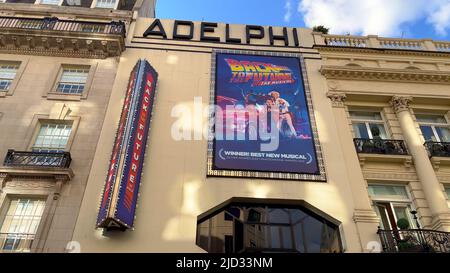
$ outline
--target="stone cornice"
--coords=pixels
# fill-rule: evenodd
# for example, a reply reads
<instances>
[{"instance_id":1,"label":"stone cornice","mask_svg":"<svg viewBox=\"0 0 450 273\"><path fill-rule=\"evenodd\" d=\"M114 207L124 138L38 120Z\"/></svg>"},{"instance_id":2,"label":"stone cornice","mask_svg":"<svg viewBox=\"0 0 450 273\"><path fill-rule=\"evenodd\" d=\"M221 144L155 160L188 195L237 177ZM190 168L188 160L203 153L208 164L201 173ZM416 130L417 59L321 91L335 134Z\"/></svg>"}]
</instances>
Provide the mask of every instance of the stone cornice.
<instances>
[{"instance_id":1,"label":"stone cornice","mask_svg":"<svg viewBox=\"0 0 450 273\"><path fill-rule=\"evenodd\" d=\"M332 66L326 65L321 67L320 72L328 79L364 80L371 81L405 82L444 84L450 85L450 72L417 70L407 69L397 69L375 68L360 67L340 66Z\"/></svg>"},{"instance_id":2,"label":"stone cornice","mask_svg":"<svg viewBox=\"0 0 450 273\"><path fill-rule=\"evenodd\" d=\"M38 55L64 57L89 58L96 58L103 59L109 57L120 56L125 49L124 37L117 34L89 33L74 33L45 30L38 30L1 28L2 32L0 35L0 53L15 54Z\"/></svg>"},{"instance_id":3,"label":"stone cornice","mask_svg":"<svg viewBox=\"0 0 450 273\"><path fill-rule=\"evenodd\" d=\"M332 52L353 53L376 54L398 55L405 56L415 56L434 57L438 57L449 58L450 52L440 51L433 51L411 50L404 50L384 48L377 48L355 47L334 46L320 45L316 45L312 46L320 52Z\"/></svg>"}]
</instances>

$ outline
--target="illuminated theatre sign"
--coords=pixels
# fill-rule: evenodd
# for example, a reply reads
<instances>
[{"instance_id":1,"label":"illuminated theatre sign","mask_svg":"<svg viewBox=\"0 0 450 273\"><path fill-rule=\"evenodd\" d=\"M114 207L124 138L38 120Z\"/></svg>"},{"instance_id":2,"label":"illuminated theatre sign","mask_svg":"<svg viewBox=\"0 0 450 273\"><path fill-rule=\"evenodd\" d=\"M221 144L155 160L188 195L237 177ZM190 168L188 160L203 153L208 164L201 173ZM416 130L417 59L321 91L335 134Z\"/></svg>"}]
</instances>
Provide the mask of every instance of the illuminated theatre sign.
<instances>
[{"instance_id":1,"label":"illuminated theatre sign","mask_svg":"<svg viewBox=\"0 0 450 273\"><path fill-rule=\"evenodd\" d=\"M100 206L96 224L97 227L110 229L115 228L125 230L133 227L136 205L141 178L146 146L152 111L158 74L146 60L139 60L132 71L130 77L113 148L108 171L104 188L101 198Z\"/></svg>"},{"instance_id":2,"label":"illuminated theatre sign","mask_svg":"<svg viewBox=\"0 0 450 273\"><path fill-rule=\"evenodd\" d=\"M169 39L190 41L197 37L200 41L207 42L222 42L232 44L252 44L258 41L267 41L269 45L275 46L277 41L280 45L298 47L300 46L298 30L294 28L289 29L285 27L276 28L272 27L266 27L255 25L236 26L236 25L214 23L210 22L203 22L196 24L191 21L184 21L178 20L161 22L159 19L155 19L143 34L143 37ZM245 37L241 37L232 35L232 28L242 27L241 32L245 32Z\"/></svg>"},{"instance_id":3,"label":"illuminated theatre sign","mask_svg":"<svg viewBox=\"0 0 450 273\"><path fill-rule=\"evenodd\" d=\"M213 58L215 81L211 85L211 104L215 105L213 114L211 119L213 123L208 150L208 176L242 177L319 181L325 181L326 179L316 128L304 63L301 55L291 54L284 54L278 57L274 52L263 56L258 53L250 54L246 50L244 55L236 51L214 51Z\"/></svg>"}]
</instances>

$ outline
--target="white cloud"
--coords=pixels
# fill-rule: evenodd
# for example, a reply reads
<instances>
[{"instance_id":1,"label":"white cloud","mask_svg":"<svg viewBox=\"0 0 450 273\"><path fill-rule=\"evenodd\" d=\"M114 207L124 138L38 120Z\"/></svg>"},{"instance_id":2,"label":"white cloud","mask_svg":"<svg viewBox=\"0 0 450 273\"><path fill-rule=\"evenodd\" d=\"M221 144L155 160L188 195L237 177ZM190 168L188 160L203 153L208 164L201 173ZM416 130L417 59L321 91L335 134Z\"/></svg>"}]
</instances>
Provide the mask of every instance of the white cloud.
<instances>
[{"instance_id":1,"label":"white cloud","mask_svg":"<svg viewBox=\"0 0 450 273\"><path fill-rule=\"evenodd\" d=\"M292 0L286 0L285 9L284 21L287 22L289 22L291 18L293 12L292 7Z\"/></svg>"},{"instance_id":2,"label":"white cloud","mask_svg":"<svg viewBox=\"0 0 450 273\"><path fill-rule=\"evenodd\" d=\"M447 34L447 30L450 30L450 0L445 4L444 4L431 13L429 17L428 18L428 22L429 22L434 26L435 30L439 35L446 36Z\"/></svg>"},{"instance_id":3,"label":"white cloud","mask_svg":"<svg viewBox=\"0 0 450 273\"><path fill-rule=\"evenodd\" d=\"M403 25L421 20L425 20L433 25L436 32L441 35L446 35L446 31L450 28L450 0L370 0L366 1L356 0L300 0L298 6L298 11L302 14L304 22L309 28L318 25L323 25L330 28L330 33L341 34L347 33L367 35L371 34L383 36L397 36L401 34Z\"/></svg>"}]
</instances>

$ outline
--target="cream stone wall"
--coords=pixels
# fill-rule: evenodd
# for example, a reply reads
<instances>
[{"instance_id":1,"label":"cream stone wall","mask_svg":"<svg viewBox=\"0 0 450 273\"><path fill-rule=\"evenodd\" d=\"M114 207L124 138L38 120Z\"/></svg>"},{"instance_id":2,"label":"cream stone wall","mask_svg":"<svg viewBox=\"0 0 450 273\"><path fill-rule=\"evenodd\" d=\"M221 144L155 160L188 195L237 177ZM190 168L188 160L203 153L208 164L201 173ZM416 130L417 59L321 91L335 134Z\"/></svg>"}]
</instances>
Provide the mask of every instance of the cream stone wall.
<instances>
[{"instance_id":1,"label":"cream stone wall","mask_svg":"<svg viewBox=\"0 0 450 273\"><path fill-rule=\"evenodd\" d=\"M405 140L405 129L400 125L399 116L390 104L392 96L410 96L412 100L409 111L414 123L408 130L419 138L423 145L424 139L414 115L415 112L447 114L450 109L449 93L450 87L449 83L432 81L422 82L414 82L400 78L393 80L386 76L381 75L377 77L364 79L364 76L355 76L351 79L344 77L334 77L327 80L330 91L346 94L346 108L359 107L363 109L375 109L383 113L385 120L386 127L392 139ZM406 185L412 198L413 204L418 213L422 227L429 228L436 227L435 218L442 217L444 225L439 226L445 231L449 230L448 223L449 211L444 209L438 215L430 210L430 203L442 205L446 197L440 193L444 190L444 185L448 185L448 162L445 158L435 164L435 158L419 157L413 157L396 162L386 157L382 159L369 161L360 157L360 161L365 179L367 183L382 183ZM411 72L442 73L448 73L449 58L444 54L422 53L414 53L403 51L381 53L367 49L344 52L344 50L324 48L320 50L324 66L333 66L337 69L358 65L357 69L368 71L378 68L388 69L393 72L407 74ZM434 191L433 198L427 198L424 192L424 181L420 181L417 168L430 163L432 161L435 172L428 172L426 180L436 176L441 184L439 188ZM348 129L353 132L349 116ZM419 146L413 149L421 149Z\"/></svg>"},{"instance_id":2,"label":"cream stone wall","mask_svg":"<svg viewBox=\"0 0 450 273\"><path fill-rule=\"evenodd\" d=\"M326 95L328 91L326 82L319 71L323 63L316 50L310 48L314 43L309 29L299 29L301 45L306 48L289 48L264 46L267 42L261 41L255 46L192 42L142 38L142 34L152 21L139 19L134 27L134 38L128 35L127 49L121 57L117 75L94 159L95 164L91 171L73 238L80 243L82 252L204 252L195 244L196 232L196 220L198 215L232 197L280 198L285 199L302 199L342 222L342 235L347 252L364 252L368 242L377 241L376 229L378 225L377 219L370 207L370 202L356 155L350 137L345 145L339 141L342 136L338 134L338 128L347 124L344 111L343 123L335 122L334 110ZM201 97L204 104L209 104L211 57L212 48L304 53L319 138L324 156L327 178L327 183L257 179L223 178L206 177L207 141L175 141L171 135L171 128L176 119L170 115L174 106L183 105L192 108L195 95ZM104 186L106 173L127 83L131 69L139 58L146 58L159 73L156 99L136 216L135 229L131 231L102 233L102 230L94 230L101 193ZM243 36L243 26L233 26L233 36ZM170 39L171 31L169 21L163 21ZM360 179L349 178L359 171ZM345 155L350 155L353 161L346 161ZM224 31L222 24L217 31ZM357 190L352 187L358 183Z\"/></svg>"},{"instance_id":3,"label":"cream stone wall","mask_svg":"<svg viewBox=\"0 0 450 273\"><path fill-rule=\"evenodd\" d=\"M37 235L37 239L32 250L36 252L64 252L67 243L71 240L79 209L84 193L98 139L103 122L118 63L117 59L111 58L102 60L92 59L63 58L4 54L0 54L0 61L21 61L24 67L13 93L0 97L0 112L4 113L0 121L0 156L3 160L8 149L14 149L18 151L25 151L29 150L37 124L37 117L51 117L52 111L64 103L71 111L67 118L78 120L78 127L72 132L73 140L68 150L71 154L72 160L71 168L75 174L71 181L64 183L59 194L59 199L53 202L53 196L57 186L53 180L47 180L13 178L5 184L0 198L0 202L5 200L7 194L24 194L20 196L40 195L48 197L46 210ZM56 99L52 99L45 97L55 83L61 64L82 64L96 67L87 97L83 98L65 97L61 96ZM3 202L3 206L8 205Z\"/></svg>"}]
</instances>

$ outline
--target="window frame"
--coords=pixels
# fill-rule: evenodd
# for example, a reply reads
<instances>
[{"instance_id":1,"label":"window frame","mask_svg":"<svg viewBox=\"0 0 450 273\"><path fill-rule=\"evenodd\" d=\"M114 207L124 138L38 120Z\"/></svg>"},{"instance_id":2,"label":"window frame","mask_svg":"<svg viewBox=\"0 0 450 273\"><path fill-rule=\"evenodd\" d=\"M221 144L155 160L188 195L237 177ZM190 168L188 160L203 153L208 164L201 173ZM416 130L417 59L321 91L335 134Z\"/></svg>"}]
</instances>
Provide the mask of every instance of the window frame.
<instances>
[{"instance_id":1,"label":"window frame","mask_svg":"<svg viewBox=\"0 0 450 273\"><path fill-rule=\"evenodd\" d=\"M78 61L79 62L65 63L59 63L55 68L52 73L50 77L50 81L46 90L50 90L42 96L48 99L53 100L60 100L79 101L83 99L87 99L92 86L96 71L97 70L98 62L94 62ZM65 68L73 68L75 67L88 67L89 72L88 73L83 92L79 94L69 94L56 91Z\"/></svg>"},{"instance_id":2,"label":"window frame","mask_svg":"<svg viewBox=\"0 0 450 273\"><path fill-rule=\"evenodd\" d=\"M120 0L114 0L116 1L114 6L113 8L109 8L97 7L97 4L98 0L93 0L92 5L91 3L91 8L95 8L109 10L107 9L117 10L118 8L118 7Z\"/></svg>"},{"instance_id":3,"label":"window frame","mask_svg":"<svg viewBox=\"0 0 450 273\"><path fill-rule=\"evenodd\" d=\"M351 122L353 134L353 137L356 138L356 133L353 127L355 123L364 123L369 137L369 139L373 139L373 136L370 128L370 124L381 124L384 128L384 130L386 134L386 139L390 139L391 137L390 133L387 126L387 123L382 110L364 109L349 109L348 112L349 114L349 118ZM378 120L362 119L355 119L355 118L351 116L351 112L356 112L375 113L379 113L381 118L381 120L377 121Z\"/></svg>"},{"instance_id":4,"label":"window frame","mask_svg":"<svg viewBox=\"0 0 450 273\"><path fill-rule=\"evenodd\" d=\"M33 142L31 146L31 150L35 150L39 149L44 150L53 150L57 151L60 150L67 151L67 146L70 138L72 134L73 126L73 122L63 122L51 120L39 120L39 125L37 129L36 135ZM60 149L48 147L40 147L40 148L35 146L37 140L40 135L41 128L45 125L70 125L70 133L67 139L67 141L65 147ZM50 137L52 138L57 137L52 135Z\"/></svg>"},{"instance_id":5,"label":"window frame","mask_svg":"<svg viewBox=\"0 0 450 273\"><path fill-rule=\"evenodd\" d=\"M59 3L57 4L47 4L41 3L45 0L36 0L35 3L35 4L40 5L55 6L62 6L62 5L64 1L65 0L59 0Z\"/></svg>"},{"instance_id":6,"label":"window frame","mask_svg":"<svg viewBox=\"0 0 450 273\"><path fill-rule=\"evenodd\" d=\"M7 56L2 56L0 60L0 63L16 63L18 64L18 68L16 72L15 76L7 90L0 90L0 98L3 97L8 96L12 96L17 88L19 82L23 75L28 63L29 59L29 57L19 57L15 56L11 57Z\"/></svg>"},{"instance_id":7,"label":"window frame","mask_svg":"<svg viewBox=\"0 0 450 273\"><path fill-rule=\"evenodd\" d=\"M442 143L438 133L437 132L436 127L438 127L447 128L450 132L450 123L448 118L446 114L428 113L422 113L418 112L420 113L415 113L415 118L418 125L424 141L427 141L420 127L423 126L429 126L431 129L435 138L436 138L436 142ZM422 116L438 116L443 117L446 121L446 123L440 123L426 122L422 122L418 120L417 116Z\"/></svg>"},{"instance_id":8,"label":"window frame","mask_svg":"<svg viewBox=\"0 0 450 273\"><path fill-rule=\"evenodd\" d=\"M389 203L390 209L393 214L396 224L398 220L395 211L395 207L402 206L406 206L413 210L417 211L412 198L411 194L407 185L401 184L377 183L368 183L368 188L372 185L381 186L400 187L404 188L407 195L407 199L399 198L383 197L382 195L378 196L372 195L369 194L369 190L368 193L369 197L372 203L372 206L375 212L379 215L377 211L378 209L377 203ZM417 228L414 220L411 215L408 214L408 220L412 229ZM389 225L390 225L389 229L392 229L392 225L389 219ZM418 218L419 223L420 225L420 221ZM380 226L382 224L380 221ZM381 217L380 220L381 221Z\"/></svg>"},{"instance_id":9,"label":"window frame","mask_svg":"<svg viewBox=\"0 0 450 273\"><path fill-rule=\"evenodd\" d=\"M26 151L32 151L35 142L39 133L41 127L43 123L71 123L72 127L70 135L65 148L64 149L65 152L70 152L80 121L80 117L73 117L69 116L63 120L55 119L51 119L46 115L35 115L33 119L32 123L30 127L30 131L27 138L28 140L27 144L25 148Z\"/></svg>"},{"instance_id":10,"label":"window frame","mask_svg":"<svg viewBox=\"0 0 450 273\"><path fill-rule=\"evenodd\" d=\"M262 217L261 222L251 222L247 221L248 211L253 208L258 208L262 210L271 209L290 209L299 210L308 216L326 226L335 229L336 241L334 241L341 252L346 252L346 245L341 222L310 204L303 200L281 199L265 199L242 197L233 197L197 216L196 245L205 250L209 251L200 245L201 243L201 235L205 227L211 228L211 222L214 217L220 217L216 219L222 220L221 213L223 213L227 208L236 206L241 208L244 212L240 214L244 219L239 219L233 216L233 225L236 223L243 226L244 224L249 226L260 225L279 227L282 226L286 226L286 223L279 223L271 221L268 217ZM257 248L256 251L261 251L274 250L283 252L285 249L276 247L268 249L264 248ZM247 240L252 238L244 235L241 239L243 244L238 246L242 247ZM296 223L291 223L291 226L295 226ZM211 237L211 232L208 231L209 237Z\"/></svg>"},{"instance_id":11,"label":"window frame","mask_svg":"<svg viewBox=\"0 0 450 273\"><path fill-rule=\"evenodd\" d=\"M450 210L450 184L445 184L443 185L444 187L444 192L447 199L447 203Z\"/></svg>"},{"instance_id":12,"label":"window frame","mask_svg":"<svg viewBox=\"0 0 450 273\"><path fill-rule=\"evenodd\" d=\"M45 206L35 233L35 237L30 247L29 252L33 252L40 240L39 239L41 235L45 225L46 220L49 214L50 209L53 202L54 201L52 196L53 190L49 189L38 188L34 189L21 189L23 188L16 189L15 187L11 188L6 185L3 191L0 195L0 227L2 227L8 210L12 199L17 198L41 199L45 202ZM3 249L0 249L0 253L2 253Z\"/></svg>"}]
</instances>

